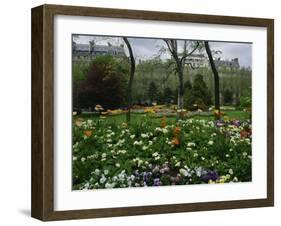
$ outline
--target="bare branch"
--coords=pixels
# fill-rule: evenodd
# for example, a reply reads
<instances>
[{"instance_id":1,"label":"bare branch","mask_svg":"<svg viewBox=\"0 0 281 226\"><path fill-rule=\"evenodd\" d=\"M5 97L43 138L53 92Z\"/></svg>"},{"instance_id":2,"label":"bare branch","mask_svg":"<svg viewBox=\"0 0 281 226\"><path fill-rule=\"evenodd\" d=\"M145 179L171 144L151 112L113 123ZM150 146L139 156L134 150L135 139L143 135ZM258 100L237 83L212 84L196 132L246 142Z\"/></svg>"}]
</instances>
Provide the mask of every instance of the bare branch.
<instances>
[{"instance_id":1,"label":"bare branch","mask_svg":"<svg viewBox=\"0 0 281 226\"><path fill-rule=\"evenodd\" d=\"M196 45L193 49L193 50L188 53L187 53L184 55L183 56L180 61L180 63L184 63L183 62L187 57L191 55L197 50L200 45L201 44L197 41L196 40ZM185 47L186 49L186 46Z\"/></svg>"}]
</instances>

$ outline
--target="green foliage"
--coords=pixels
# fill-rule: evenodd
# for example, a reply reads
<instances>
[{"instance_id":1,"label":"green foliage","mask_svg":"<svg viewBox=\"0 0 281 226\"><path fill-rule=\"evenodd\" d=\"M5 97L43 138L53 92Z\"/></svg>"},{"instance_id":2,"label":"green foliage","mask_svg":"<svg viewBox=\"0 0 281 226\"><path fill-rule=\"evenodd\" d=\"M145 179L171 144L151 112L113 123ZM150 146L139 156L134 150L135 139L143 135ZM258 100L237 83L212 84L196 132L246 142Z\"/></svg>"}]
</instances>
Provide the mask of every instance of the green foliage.
<instances>
[{"instance_id":1,"label":"green foliage","mask_svg":"<svg viewBox=\"0 0 281 226\"><path fill-rule=\"evenodd\" d=\"M249 90L246 90L243 92L241 97L240 98L240 107L243 108L251 108L252 104L252 100L251 89L247 89Z\"/></svg>"},{"instance_id":2,"label":"green foliage","mask_svg":"<svg viewBox=\"0 0 281 226\"><path fill-rule=\"evenodd\" d=\"M174 96L173 91L168 87L167 87L164 89L162 102L166 104L171 104L172 100L173 102Z\"/></svg>"},{"instance_id":3,"label":"green foliage","mask_svg":"<svg viewBox=\"0 0 281 226\"><path fill-rule=\"evenodd\" d=\"M212 104L211 98L211 94L206 84L203 79L203 75L197 74L195 78L192 86L190 82L186 82L186 87L184 99L184 107L190 110L198 110L196 109L206 110L207 107Z\"/></svg>"},{"instance_id":4,"label":"green foliage","mask_svg":"<svg viewBox=\"0 0 281 226\"><path fill-rule=\"evenodd\" d=\"M225 89L224 93L223 91L224 104L229 105L231 105L233 101L233 92L229 89Z\"/></svg>"},{"instance_id":5,"label":"green foliage","mask_svg":"<svg viewBox=\"0 0 281 226\"><path fill-rule=\"evenodd\" d=\"M158 96L157 98L158 94L158 89L155 83L154 82L150 82L150 83L147 93L148 93L147 95L150 101L152 102L156 100L157 100Z\"/></svg>"},{"instance_id":6,"label":"green foliage","mask_svg":"<svg viewBox=\"0 0 281 226\"><path fill-rule=\"evenodd\" d=\"M109 55L96 57L91 63L87 71L87 74L85 78L79 85L78 99L77 103L73 103L78 105L82 108L86 108L90 107L94 108L95 105L100 104L106 109L118 108L125 103L126 99L126 93L128 76L129 70L127 61L121 58L115 58Z\"/></svg>"},{"instance_id":7,"label":"green foliage","mask_svg":"<svg viewBox=\"0 0 281 226\"><path fill-rule=\"evenodd\" d=\"M85 79L88 73L89 68L89 64L87 63L73 63L72 73L73 75L73 82L76 83L80 81L86 80Z\"/></svg>"}]
</instances>

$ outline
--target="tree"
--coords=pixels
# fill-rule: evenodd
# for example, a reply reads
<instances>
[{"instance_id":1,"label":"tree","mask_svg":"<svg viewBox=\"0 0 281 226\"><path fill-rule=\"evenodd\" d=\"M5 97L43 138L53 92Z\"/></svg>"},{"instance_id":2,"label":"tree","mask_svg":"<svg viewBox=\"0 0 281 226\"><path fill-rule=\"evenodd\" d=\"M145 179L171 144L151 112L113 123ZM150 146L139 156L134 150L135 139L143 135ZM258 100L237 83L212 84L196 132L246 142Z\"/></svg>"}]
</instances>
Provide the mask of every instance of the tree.
<instances>
[{"instance_id":1,"label":"tree","mask_svg":"<svg viewBox=\"0 0 281 226\"><path fill-rule=\"evenodd\" d=\"M126 115L126 119L128 123L130 122L131 114L130 115L131 110L132 100L132 88L135 71L135 60L133 52L131 45L129 41L126 37L123 37L123 39L127 47L129 52L130 62L130 74L128 86L127 91L127 99L128 111Z\"/></svg>"},{"instance_id":2,"label":"tree","mask_svg":"<svg viewBox=\"0 0 281 226\"><path fill-rule=\"evenodd\" d=\"M171 101L172 103L174 97L173 95L173 91L168 87L167 86L164 90L163 95L163 102L166 104L171 104Z\"/></svg>"},{"instance_id":3,"label":"tree","mask_svg":"<svg viewBox=\"0 0 281 226\"><path fill-rule=\"evenodd\" d=\"M219 111L220 113L220 104L219 87L219 75L215 64L213 58L212 53L210 49L208 41L204 41L205 47L209 60L213 74L214 78L214 87L215 105L215 109Z\"/></svg>"},{"instance_id":4,"label":"tree","mask_svg":"<svg viewBox=\"0 0 281 226\"><path fill-rule=\"evenodd\" d=\"M128 69L125 64L119 63L116 59L109 55L104 56L99 56L94 59L89 67L87 75L85 79L81 83L79 87L80 91L79 98L81 107L87 108L89 107L94 108L98 104L102 105L106 109L111 109L118 108L124 104L125 100L126 84L127 84L126 77L128 73Z\"/></svg>"},{"instance_id":5,"label":"tree","mask_svg":"<svg viewBox=\"0 0 281 226\"><path fill-rule=\"evenodd\" d=\"M186 92L185 93L184 99L185 107L190 110L198 110L196 109L206 110L207 106L211 105L212 103L211 98L211 94L206 84L203 79L203 76L199 74L198 73L195 77L192 88ZM187 86L191 86L190 82Z\"/></svg>"},{"instance_id":6,"label":"tree","mask_svg":"<svg viewBox=\"0 0 281 226\"><path fill-rule=\"evenodd\" d=\"M73 103L74 109L75 107L77 111L80 112L80 102L79 98L81 90L80 89L81 84L85 79L88 73L89 68L89 64L81 63L74 63L72 68L73 72L72 71L73 87Z\"/></svg>"},{"instance_id":7,"label":"tree","mask_svg":"<svg viewBox=\"0 0 281 226\"><path fill-rule=\"evenodd\" d=\"M223 93L224 103L227 104L232 104L233 100L233 93L230 89L226 88L228 89L225 89Z\"/></svg>"},{"instance_id":8,"label":"tree","mask_svg":"<svg viewBox=\"0 0 281 226\"><path fill-rule=\"evenodd\" d=\"M158 90L156 84L154 82L150 82L150 84L148 88L148 97L151 103L157 99L158 94Z\"/></svg>"},{"instance_id":9,"label":"tree","mask_svg":"<svg viewBox=\"0 0 281 226\"><path fill-rule=\"evenodd\" d=\"M183 109L183 105L184 87L184 77L183 79L184 73L184 69L186 61L186 58L192 54L200 46L200 42L198 41L188 41L184 40L183 43L182 51L179 50L179 40L171 39L164 39L172 58L173 58L175 65L175 69L176 73L178 76L179 83L178 90L178 107L179 109ZM191 49L192 50L188 51L188 44Z\"/></svg>"},{"instance_id":10,"label":"tree","mask_svg":"<svg viewBox=\"0 0 281 226\"><path fill-rule=\"evenodd\" d=\"M251 108L252 104L251 88L248 88L246 91L245 89L240 98L240 107L243 108Z\"/></svg>"}]
</instances>

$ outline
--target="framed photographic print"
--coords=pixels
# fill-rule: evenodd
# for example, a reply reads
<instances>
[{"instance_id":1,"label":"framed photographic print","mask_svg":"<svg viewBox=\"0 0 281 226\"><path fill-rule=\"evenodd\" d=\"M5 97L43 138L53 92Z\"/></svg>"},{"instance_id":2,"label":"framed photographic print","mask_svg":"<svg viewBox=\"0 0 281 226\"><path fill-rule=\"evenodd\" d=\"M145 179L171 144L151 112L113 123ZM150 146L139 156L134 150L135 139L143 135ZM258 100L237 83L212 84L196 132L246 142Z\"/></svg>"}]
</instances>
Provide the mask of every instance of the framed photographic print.
<instances>
[{"instance_id":1,"label":"framed photographic print","mask_svg":"<svg viewBox=\"0 0 281 226\"><path fill-rule=\"evenodd\" d=\"M43 5L32 9L32 216L45 221L150 214L273 206L274 202L274 49L274 20L268 19L205 15L52 5Z\"/></svg>"}]
</instances>

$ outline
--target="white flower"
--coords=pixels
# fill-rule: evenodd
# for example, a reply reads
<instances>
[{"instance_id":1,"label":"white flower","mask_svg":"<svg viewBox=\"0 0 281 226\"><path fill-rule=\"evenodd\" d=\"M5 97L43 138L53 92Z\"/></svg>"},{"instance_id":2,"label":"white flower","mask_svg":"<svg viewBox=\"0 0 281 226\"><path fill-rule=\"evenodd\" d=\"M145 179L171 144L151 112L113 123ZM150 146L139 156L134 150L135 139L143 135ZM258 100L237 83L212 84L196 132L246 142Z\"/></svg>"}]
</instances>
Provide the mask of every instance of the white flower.
<instances>
[{"instance_id":1,"label":"white flower","mask_svg":"<svg viewBox=\"0 0 281 226\"><path fill-rule=\"evenodd\" d=\"M156 156L155 159L155 160L159 160L160 158L160 156Z\"/></svg>"},{"instance_id":2,"label":"white flower","mask_svg":"<svg viewBox=\"0 0 281 226\"><path fill-rule=\"evenodd\" d=\"M195 169L196 175L199 177L201 177L202 173L202 167L199 167Z\"/></svg>"},{"instance_id":3,"label":"white flower","mask_svg":"<svg viewBox=\"0 0 281 226\"><path fill-rule=\"evenodd\" d=\"M128 151L124 150L119 150L118 149L117 154L122 153L120 154L124 154Z\"/></svg>"},{"instance_id":4,"label":"white flower","mask_svg":"<svg viewBox=\"0 0 281 226\"><path fill-rule=\"evenodd\" d=\"M83 162L87 159L84 157L83 157L81 158L81 162Z\"/></svg>"},{"instance_id":5,"label":"white flower","mask_svg":"<svg viewBox=\"0 0 281 226\"><path fill-rule=\"evenodd\" d=\"M162 129L160 127L156 127L155 130L155 132L162 132Z\"/></svg>"},{"instance_id":6,"label":"white flower","mask_svg":"<svg viewBox=\"0 0 281 226\"><path fill-rule=\"evenodd\" d=\"M106 177L104 177L104 174L100 179L100 181L98 181L102 184L105 183L106 179Z\"/></svg>"},{"instance_id":7,"label":"white flower","mask_svg":"<svg viewBox=\"0 0 281 226\"><path fill-rule=\"evenodd\" d=\"M186 145L189 147L195 147L197 145L195 143L191 142L190 142Z\"/></svg>"},{"instance_id":8,"label":"white flower","mask_svg":"<svg viewBox=\"0 0 281 226\"><path fill-rule=\"evenodd\" d=\"M135 135L131 135L130 138L133 139L135 138Z\"/></svg>"},{"instance_id":9,"label":"white flower","mask_svg":"<svg viewBox=\"0 0 281 226\"><path fill-rule=\"evenodd\" d=\"M89 187L90 185L88 181L85 185L84 183L84 188L86 191Z\"/></svg>"},{"instance_id":10,"label":"white flower","mask_svg":"<svg viewBox=\"0 0 281 226\"><path fill-rule=\"evenodd\" d=\"M139 146L143 144L143 142L141 141L136 141L133 143L135 146Z\"/></svg>"},{"instance_id":11,"label":"white flower","mask_svg":"<svg viewBox=\"0 0 281 226\"><path fill-rule=\"evenodd\" d=\"M77 157L75 156L73 156L73 161L76 161L77 159Z\"/></svg>"},{"instance_id":12,"label":"white flower","mask_svg":"<svg viewBox=\"0 0 281 226\"><path fill-rule=\"evenodd\" d=\"M179 167L181 163L179 162L178 162L174 165L177 167Z\"/></svg>"},{"instance_id":13,"label":"white flower","mask_svg":"<svg viewBox=\"0 0 281 226\"><path fill-rule=\"evenodd\" d=\"M106 176L109 172L110 171L106 169L105 171L104 169L104 173Z\"/></svg>"},{"instance_id":14,"label":"white flower","mask_svg":"<svg viewBox=\"0 0 281 226\"><path fill-rule=\"evenodd\" d=\"M229 174L232 175L233 174L233 170L231 169L229 169Z\"/></svg>"},{"instance_id":15,"label":"white flower","mask_svg":"<svg viewBox=\"0 0 281 226\"><path fill-rule=\"evenodd\" d=\"M154 152L152 155L154 157L156 157L160 154L158 152Z\"/></svg>"},{"instance_id":16,"label":"white flower","mask_svg":"<svg viewBox=\"0 0 281 226\"><path fill-rule=\"evenodd\" d=\"M119 165L121 164L117 163L114 165L118 168L121 166Z\"/></svg>"},{"instance_id":17,"label":"white flower","mask_svg":"<svg viewBox=\"0 0 281 226\"><path fill-rule=\"evenodd\" d=\"M180 174L182 174L184 176L188 176L189 174L189 173L185 168L184 170L183 168L179 170Z\"/></svg>"},{"instance_id":18,"label":"white flower","mask_svg":"<svg viewBox=\"0 0 281 226\"><path fill-rule=\"evenodd\" d=\"M147 150L149 148L147 146L143 146L142 149L143 150Z\"/></svg>"},{"instance_id":19,"label":"white flower","mask_svg":"<svg viewBox=\"0 0 281 226\"><path fill-rule=\"evenodd\" d=\"M107 154L106 156L106 153L102 153L102 158L106 158Z\"/></svg>"},{"instance_id":20,"label":"white flower","mask_svg":"<svg viewBox=\"0 0 281 226\"><path fill-rule=\"evenodd\" d=\"M108 183L108 181L105 185L105 188L114 188L116 184L114 182L112 183Z\"/></svg>"},{"instance_id":21,"label":"white flower","mask_svg":"<svg viewBox=\"0 0 281 226\"><path fill-rule=\"evenodd\" d=\"M148 144L151 145L154 143L152 141L148 141Z\"/></svg>"},{"instance_id":22,"label":"white flower","mask_svg":"<svg viewBox=\"0 0 281 226\"><path fill-rule=\"evenodd\" d=\"M100 173L100 170L99 169L95 169L94 173L97 175L101 174Z\"/></svg>"},{"instance_id":23,"label":"white flower","mask_svg":"<svg viewBox=\"0 0 281 226\"><path fill-rule=\"evenodd\" d=\"M231 156L228 154L226 154L225 157L227 157L227 158Z\"/></svg>"},{"instance_id":24,"label":"white flower","mask_svg":"<svg viewBox=\"0 0 281 226\"><path fill-rule=\"evenodd\" d=\"M209 145L213 145L214 144L214 140L213 142L212 140L208 142Z\"/></svg>"},{"instance_id":25,"label":"white flower","mask_svg":"<svg viewBox=\"0 0 281 226\"><path fill-rule=\"evenodd\" d=\"M141 136L143 138L145 138L150 137L146 134L142 133Z\"/></svg>"},{"instance_id":26,"label":"white flower","mask_svg":"<svg viewBox=\"0 0 281 226\"><path fill-rule=\"evenodd\" d=\"M164 134L168 133L168 130L165 128L163 128L162 131Z\"/></svg>"},{"instance_id":27,"label":"white flower","mask_svg":"<svg viewBox=\"0 0 281 226\"><path fill-rule=\"evenodd\" d=\"M76 142L73 146L73 148L74 148L78 147L79 143L80 142Z\"/></svg>"}]
</instances>

